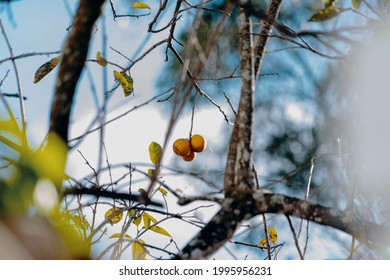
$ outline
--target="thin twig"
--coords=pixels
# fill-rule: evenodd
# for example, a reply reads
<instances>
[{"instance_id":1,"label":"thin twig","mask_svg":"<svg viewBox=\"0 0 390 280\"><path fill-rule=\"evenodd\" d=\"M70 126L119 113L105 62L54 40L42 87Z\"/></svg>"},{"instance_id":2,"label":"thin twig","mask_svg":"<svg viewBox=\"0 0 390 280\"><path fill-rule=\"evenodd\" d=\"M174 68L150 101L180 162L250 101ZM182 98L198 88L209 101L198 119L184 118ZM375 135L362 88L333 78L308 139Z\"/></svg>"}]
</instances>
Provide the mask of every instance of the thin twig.
<instances>
[{"instance_id":1,"label":"thin twig","mask_svg":"<svg viewBox=\"0 0 390 280\"><path fill-rule=\"evenodd\" d=\"M59 54L62 52L60 51L52 51L50 52L35 52L27 53L15 56L8 57L1 60L0 59L0 64L1 64L7 61L11 61L21 59L30 57L35 56L46 56L55 54Z\"/></svg>"},{"instance_id":2,"label":"thin twig","mask_svg":"<svg viewBox=\"0 0 390 280\"><path fill-rule=\"evenodd\" d=\"M1 19L0 21L0 28L2 32L4 38L10 54L16 78L17 88L18 88L19 102L20 110L21 114L22 130L22 140L23 146L28 147L27 132L26 121L26 117L24 105L24 98L22 90L20 78L17 66L15 61L12 47L9 41L4 28Z\"/></svg>"},{"instance_id":3,"label":"thin twig","mask_svg":"<svg viewBox=\"0 0 390 280\"><path fill-rule=\"evenodd\" d=\"M226 114L222 109L222 107L218 104L205 92L201 88L197 82L194 76L191 71L187 68L186 67L186 71L187 75L192 82L195 88L200 94L202 96L203 96L210 101L213 105L217 107L224 117L224 118L227 123L232 125L232 124L229 120L228 116ZM184 61L181 57L179 53L175 50L175 48L171 46L170 48L171 50L175 55L183 67L185 67L185 65Z\"/></svg>"},{"instance_id":4,"label":"thin twig","mask_svg":"<svg viewBox=\"0 0 390 280\"><path fill-rule=\"evenodd\" d=\"M263 212L262 216L263 218L263 225L265 236L267 246L267 250L268 258L270 261L272 258L270 244L268 234L268 229L266 216Z\"/></svg>"},{"instance_id":5,"label":"thin twig","mask_svg":"<svg viewBox=\"0 0 390 280\"><path fill-rule=\"evenodd\" d=\"M300 256L300 259L303 260L304 260L304 257L300 249L298 239L293 226L292 223L292 222L289 215L285 215L287 219L291 230L294 238L295 245Z\"/></svg>"},{"instance_id":6,"label":"thin twig","mask_svg":"<svg viewBox=\"0 0 390 280\"><path fill-rule=\"evenodd\" d=\"M192 138L192 134L194 122L195 109L196 105L197 91L194 96L193 104L192 108L191 119L191 123L190 127L189 138L187 139L191 139Z\"/></svg>"},{"instance_id":7,"label":"thin twig","mask_svg":"<svg viewBox=\"0 0 390 280\"><path fill-rule=\"evenodd\" d=\"M113 20L116 21L116 18L125 17L133 17L137 18L147 16L151 14L151 12L150 12L143 14L138 15L132 14L125 14L119 15L117 14L115 9L114 6L113 2L110 0L109 3L110 3L113 16Z\"/></svg>"},{"instance_id":8,"label":"thin twig","mask_svg":"<svg viewBox=\"0 0 390 280\"><path fill-rule=\"evenodd\" d=\"M1 96L12 98L20 98L20 95L16 93L0 93ZM27 100L27 97L23 96L23 98L22 96L23 100Z\"/></svg>"}]
</instances>

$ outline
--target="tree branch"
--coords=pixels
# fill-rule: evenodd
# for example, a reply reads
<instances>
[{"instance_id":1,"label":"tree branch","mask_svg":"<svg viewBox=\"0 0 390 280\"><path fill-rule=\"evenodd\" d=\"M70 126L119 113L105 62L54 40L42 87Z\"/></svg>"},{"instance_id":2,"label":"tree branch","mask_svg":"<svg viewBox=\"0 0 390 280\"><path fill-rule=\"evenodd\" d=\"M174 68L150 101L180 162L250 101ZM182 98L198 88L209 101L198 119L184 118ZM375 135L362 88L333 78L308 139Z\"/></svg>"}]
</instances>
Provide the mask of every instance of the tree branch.
<instances>
[{"instance_id":1,"label":"tree branch","mask_svg":"<svg viewBox=\"0 0 390 280\"><path fill-rule=\"evenodd\" d=\"M102 197L116 199L121 199L131 201L139 201L139 196L126 193L118 193L113 191L109 191L98 188L68 188L64 190L63 194L64 196L71 195L91 195L97 197ZM148 203L149 205L161 207L163 206L160 202L152 201L154 200L149 200Z\"/></svg>"},{"instance_id":2,"label":"tree branch","mask_svg":"<svg viewBox=\"0 0 390 280\"><path fill-rule=\"evenodd\" d=\"M273 27L273 23L275 22L279 12L283 0L272 0L269 5L266 16L267 20L263 20L260 29L260 35L257 40L255 48L255 69L256 77L259 77L262 61L263 55L265 50L265 46L266 46L269 40L269 35L271 35Z\"/></svg>"},{"instance_id":3,"label":"tree branch","mask_svg":"<svg viewBox=\"0 0 390 280\"><path fill-rule=\"evenodd\" d=\"M75 16L71 32L66 40L63 50L62 60L59 69L51 112L50 125L50 131L58 134L63 141L67 144L68 138L69 120L76 86L78 82L80 75L83 70L89 47L92 30L95 22L100 14L104 0L80 0L79 6Z\"/></svg>"},{"instance_id":4,"label":"tree branch","mask_svg":"<svg viewBox=\"0 0 390 280\"><path fill-rule=\"evenodd\" d=\"M232 197L236 192L249 190L254 186L255 178L252 167L253 139L254 99L255 81L252 28L252 22L244 6L240 6L240 35L241 77L241 95L229 148L227 161L225 169L224 186L224 192L226 197Z\"/></svg>"},{"instance_id":5,"label":"tree branch","mask_svg":"<svg viewBox=\"0 0 390 280\"><path fill-rule=\"evenodd\" d=\"M390 234L390 227L363 220L353 215L330 207L326 207L316 203L300 199L279 194L265 194L260 190L250 194L248 193L234 199L230 198L225 199L220 210L214 217L201 231L182 251L182 253L175 259L196 259L205 258L219 248L233 235L235 230L239 223L265 213L282 214L289 216L293 216L304 219L340 230L355 237L359 241L374 249L378 249L390 245L390 241L388 237Z\"/></svg>"}]
</instances>

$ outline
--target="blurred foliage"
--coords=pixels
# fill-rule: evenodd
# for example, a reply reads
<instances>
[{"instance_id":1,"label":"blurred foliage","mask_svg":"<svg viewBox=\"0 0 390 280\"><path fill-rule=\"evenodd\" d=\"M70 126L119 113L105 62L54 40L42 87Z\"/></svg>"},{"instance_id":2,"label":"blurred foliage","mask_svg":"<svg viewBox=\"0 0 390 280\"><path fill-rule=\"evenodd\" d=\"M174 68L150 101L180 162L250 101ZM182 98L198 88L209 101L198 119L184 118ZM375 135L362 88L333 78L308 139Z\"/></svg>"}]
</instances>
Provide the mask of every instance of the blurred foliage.
<instances>
[{"instance_id":1,"label":"blurred foliage","mask_svg":"<svg viewBox=\"0 0 390 280\"><path fill-rule=\"evenodd\" d=\"M25 247L32 254L22 256L22 258L46 258L50 259L57 258L88 258L90 247L84 239L85 235L81 234L79 219L60 207L60 192L64 175L64 169L67 151L67 146L55 135L49 135L47 143L36 150L30 149L27 143L26 136L19 127L12 113L10 119L0 118L0 215L1 227L7 226L12 229L13 234L19 239L23 241ZM2 242L12 242L12 239L7 240L7 236L3 236ZM1 258L6 256L1 254Z\"/></svg>"}]
</instances>

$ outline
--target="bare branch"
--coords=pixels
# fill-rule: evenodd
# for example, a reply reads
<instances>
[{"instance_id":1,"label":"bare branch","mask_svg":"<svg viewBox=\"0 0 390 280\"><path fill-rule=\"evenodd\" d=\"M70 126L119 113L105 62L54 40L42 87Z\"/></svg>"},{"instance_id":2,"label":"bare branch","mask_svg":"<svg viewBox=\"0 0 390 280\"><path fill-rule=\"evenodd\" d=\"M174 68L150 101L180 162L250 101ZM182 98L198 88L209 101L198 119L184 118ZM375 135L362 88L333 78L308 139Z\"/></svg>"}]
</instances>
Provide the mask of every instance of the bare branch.
<instances>
[{"instance_id":1,"label":"bare branch","mask_svg":"<svg viewBox=\"0 0 390 280\"><path fill-rule=\"evenodd\" d=\"M131 201L139 201L140 196L126 193L120 193L112 191L109 191L97 188L68 188L64 190L63 194L64 196L71 195L91 195L97 198L100 197L110 198L115 199L119 199ZM148 203L153 206L162 207L162 203L154 201L149 199Z\"/></svg>"}]
</instances>

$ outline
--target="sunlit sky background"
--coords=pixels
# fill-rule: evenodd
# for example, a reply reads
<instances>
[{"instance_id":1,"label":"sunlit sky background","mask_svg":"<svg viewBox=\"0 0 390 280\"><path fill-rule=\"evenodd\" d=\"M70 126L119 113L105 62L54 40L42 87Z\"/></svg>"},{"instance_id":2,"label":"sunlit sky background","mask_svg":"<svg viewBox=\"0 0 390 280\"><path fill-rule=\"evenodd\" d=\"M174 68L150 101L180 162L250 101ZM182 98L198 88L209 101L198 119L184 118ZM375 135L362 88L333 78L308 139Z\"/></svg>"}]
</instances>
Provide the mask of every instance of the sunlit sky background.
<instances>
[{"instance_id":1,"label":"sunlit sky background","mask_svg":"<svg viewBox=\"0 0 390 280\"><path fill-rule=\"evenodd\" d=\"M18 1L11 5L11 13L5 5L0 5L0 16L15 55L37 52L45 52L60 51L67 33L66 29L71 25L71 18L67 10L67 2L73 14L76 1L30 0L32 1ZM149 104L106 126L105 145L110 163L149 163L148 146L151 141L163 143L168 122L167 107L153 101ZM37 147L43 140L47 132L50 110L57 68L37 84L33 84L33 76L38 67L55 56L42 55L25 58L16 61L24 95L28 98L25 104L30 144ZM157 87L156 82L163 69L165 56L165 47L160 47L153 51L132 69L131 74L134 80L134 89L135 95L125 98L120 88L115 91L110 102L108 120L166 90ZM133 59L141 52L158 41L165 38L165 33L154 35L149 41L144 41L151 16L136 18L118 18L113 21L110 7L107 0L104 11L108 37L108 46ZM204 135L208 142L207 150L198 156L195 163L178 163L184 168L199 164L205 169L214 170L214 161L208 161L208 157L218 145L221 137L228 137L225 131L229 129L220 112L214 106L205 106L197 108L193 132ZM348 240L348 236L310 223L313 238L309 243L308 259L340 258L347 255L348 248L340 248L339 239ZM95 116L96 111L89 81L84 72L82 81L78 88L76 103L72 117L73 123L70 133L70 139L83 133L88 125ZM196 233L194 226L184 223L178 224L177 220L168 220L162 224L173 236L180 248ZM73 150L69 156L67 170L75 178L81 178L91 174L91 170L86 164L78 151ZM314 112L307 111L300 103L287 102L284 113L293 121L311 123ZM94 167L97 163L98 131L88 137L77 148ZM298 258L291 232L285 229L279 232L279 242L285 242L285 246L278 254L278 259ZM182 189L186 195L203 193L204 189L199 190L196 183L173 176L166 180L170 185ZM177 138L187 137L190 125L190 110L186 110L176 125L168 146ZM5 63L0 66L0 79L10 70L8 76L1 88L2 92L16 93L14 69L10 63ZM96 90L101 102L102 98L102 68L88 61L87 66L95 82ZM88 57L94 59L97 51L102 49L102 35L101 20L98 20ZM227 246L237 258L259 258L251 251L229 244ZM200 203L178 208L173 197L168 197L170 212L182 212L200 205L210 205L211 203ZM125 66L129 63L114 51L108 48L107 57L110 61ZM217 206L198 210L195 213L205 221L217 210ZM115 1L118 15L128 13L128 7L133 1ZM155 235L145 236L145 241L159 245L169 242L164 236L152 241ZM164 164L168 165L178 161L169 148L164 156ZM108 89L113 88L116 84L112 72L116 68L108 66ZM0 40L0 59L10 56L2 36ZM233 258L228 250L222 249L213 257L220 258ZM284 217L270 218L275 227L285 223ZM14 111L20 112L17 99L8 99ZM182 19L179 27L183 28L191 21L190 17ZM153 11L156 7L157 1L149 1ZM263 237L262 227L258 227L259 231L259 242ZM255 219L247 223L256 224L261 220ZM146 182L141 182L136 188L146 186ZM102 249L97 249L95 255L99 254ZM225 110L231 114L226 104ZM167 16L163 21L170 20ZM109 229L114 233L116 229Z\"/></svg>"}]
</instances>

